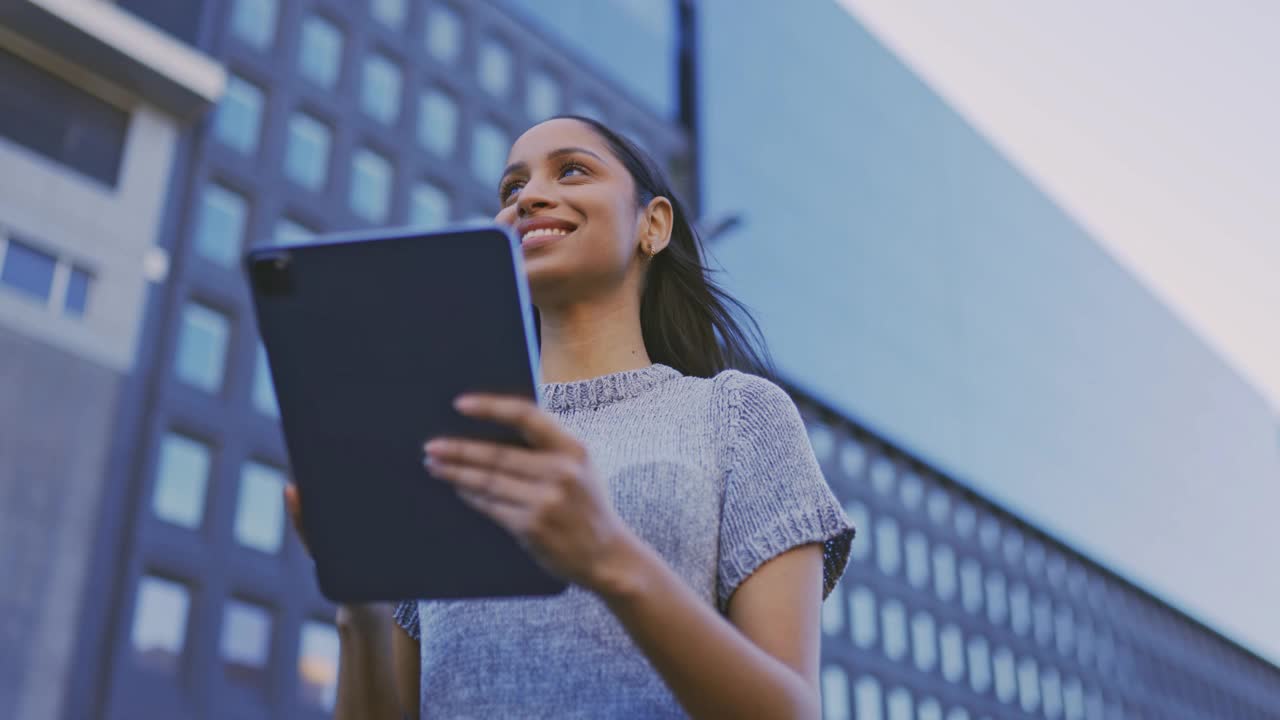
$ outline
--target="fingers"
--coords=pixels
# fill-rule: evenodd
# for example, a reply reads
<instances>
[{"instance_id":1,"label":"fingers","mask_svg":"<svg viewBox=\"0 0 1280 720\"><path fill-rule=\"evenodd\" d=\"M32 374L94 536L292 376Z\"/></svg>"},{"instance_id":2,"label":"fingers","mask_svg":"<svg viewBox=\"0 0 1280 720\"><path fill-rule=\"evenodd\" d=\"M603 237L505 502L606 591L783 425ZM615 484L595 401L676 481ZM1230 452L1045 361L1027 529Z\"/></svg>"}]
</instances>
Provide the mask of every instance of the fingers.
<instances>
[{"instance_id":1,"label":"fingers","mask_svg":"<svg viewBox=\"0 0 1280 720\"><path fill-rule=\"evenodd\" d=\"M534 451L501 443L454 438L434 438L423 446L428 458L452 464L471 465L494 469L508 474L531 478L536 478L544 474L543 470L549 462L545 452Z\"/></svg>"},{"instance_id":2,"label":"fingers","mask_svg":"<svg viewBox=\"0 0 1280 720\"><path fill-rule=\"evenodd\" d=\"M535 502L546 489L524 476L515 475L495 468L430 460L428 466L429 472L437 478L450 482L461 493L478 494L497 503L526 507Z\"/></svg>"},{"instance_id":3,"label":"fingers","mask_svg":"<svg viewBox=\"0 0 1280 720\"><path fill-rule=\"evenodd\" d=\"M516 427L534 447L566 451L578 455L585 454L578 440L562 428L556 420L529 399L515 396L483 394L466 394L458 397L454 403L458 411L468 416L492 421Z\"/></svg>"}]
</instances>

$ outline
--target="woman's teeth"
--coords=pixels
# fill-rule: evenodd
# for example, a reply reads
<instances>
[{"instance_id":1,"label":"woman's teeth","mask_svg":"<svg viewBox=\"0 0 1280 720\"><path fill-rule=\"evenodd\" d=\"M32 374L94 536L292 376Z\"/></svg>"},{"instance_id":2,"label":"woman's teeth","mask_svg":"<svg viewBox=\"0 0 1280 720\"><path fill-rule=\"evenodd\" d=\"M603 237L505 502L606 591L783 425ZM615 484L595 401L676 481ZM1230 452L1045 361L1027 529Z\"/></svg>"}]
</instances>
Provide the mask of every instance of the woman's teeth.
<instances>
[{"instance_id":1,"label":"woman's teeth","mask_svg":"<svg viewBox=\"0 0 1280 720\"><path fill-rule=\"evenodd\" d=\"M522 241L526 241L538 237L548 235L557 235L562 236L568 234L568 231L561 229L556 229L549 228L545 229L539 229L528 232L522 236Z\"/></svg>"}]
</instances>

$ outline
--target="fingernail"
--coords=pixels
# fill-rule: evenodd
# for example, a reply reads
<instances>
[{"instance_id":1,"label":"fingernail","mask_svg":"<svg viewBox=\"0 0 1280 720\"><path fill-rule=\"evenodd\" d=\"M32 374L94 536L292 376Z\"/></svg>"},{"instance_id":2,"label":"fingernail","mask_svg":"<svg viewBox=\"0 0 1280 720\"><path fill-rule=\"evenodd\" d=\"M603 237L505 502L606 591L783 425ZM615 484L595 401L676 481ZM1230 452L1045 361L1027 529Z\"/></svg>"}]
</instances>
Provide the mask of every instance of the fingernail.
<instances>
[{"instance_id":1,"label":"fingernail","mask_svg":"<svg viewBox=\"0 0 1280 720\"><path fill-rule=\"evenodd\" d=\"M454 399L453 404L454 408L460 410L465 410L473 405L473 400L470 396L464 395L460 395Z\"/></svg>"}]
</instances>

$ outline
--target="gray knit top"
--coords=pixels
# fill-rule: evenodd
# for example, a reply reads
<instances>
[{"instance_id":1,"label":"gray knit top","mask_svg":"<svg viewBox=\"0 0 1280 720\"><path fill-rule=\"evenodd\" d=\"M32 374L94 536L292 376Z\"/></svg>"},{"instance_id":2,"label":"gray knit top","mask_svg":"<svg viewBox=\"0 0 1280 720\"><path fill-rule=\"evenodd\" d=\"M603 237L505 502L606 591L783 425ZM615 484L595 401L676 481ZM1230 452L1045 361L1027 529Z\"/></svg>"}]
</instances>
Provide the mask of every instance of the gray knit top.
<instances>
[{"instance_id":1,"label":"gray knit top","mask_svg":"<svg viewBox=\"0 0 1280 720\"><path fill-rule=\"evenodd\" d=\"M819 542L824 544L824 600L845 569L854 529L824 479L795 404L779 386L763 378L729 369L711 378L687 376L667 365L654 364L579 381L540 384L541 405L586 445L594 467L621 518L668 562L698 595L724 613L735 589L764 562L797 545ZM405 602L396 606L396 621L421 644L421 717L426 718L678 718L687 716L648 661L598 596L573 584L563 594L547 597Z\"/></svg>"}]
</instances>

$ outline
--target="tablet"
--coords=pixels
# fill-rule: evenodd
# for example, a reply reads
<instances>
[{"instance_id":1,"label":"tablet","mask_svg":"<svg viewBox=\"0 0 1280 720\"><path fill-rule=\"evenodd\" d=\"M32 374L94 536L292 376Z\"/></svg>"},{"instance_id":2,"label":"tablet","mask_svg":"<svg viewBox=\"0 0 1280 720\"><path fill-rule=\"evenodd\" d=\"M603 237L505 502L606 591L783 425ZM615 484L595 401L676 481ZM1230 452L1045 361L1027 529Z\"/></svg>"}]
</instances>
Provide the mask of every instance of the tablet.
<instances>
[{"instance_id":1,"label":"tablet","mask_svg":"<svg viewBox=\"0 0 1280 720\"><path fill-rule=\"evenodd\" d=\"M311 242L256 248L243 257L254 308L275 388L292 475L302 499L304 528L322 593L333 602L353 602L556 594L567 585L540 568L508 532L461 501L449 483L429 476L422 463L425 440L448 434L524 445L516 430L460 415L451 401L466 390L514 394L537 400L537 342L519 240L503 226L485 226L434 232L406 229L323 236Z\"/></svg>"}]
</instances>

